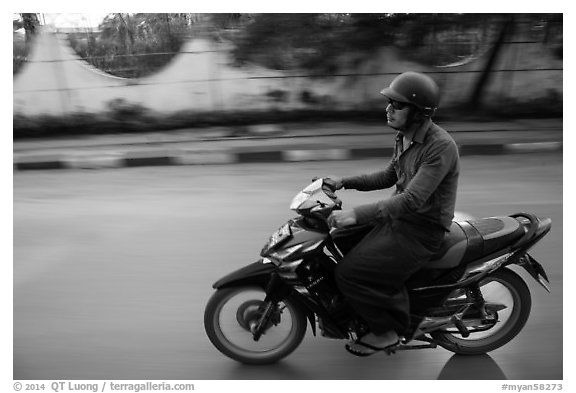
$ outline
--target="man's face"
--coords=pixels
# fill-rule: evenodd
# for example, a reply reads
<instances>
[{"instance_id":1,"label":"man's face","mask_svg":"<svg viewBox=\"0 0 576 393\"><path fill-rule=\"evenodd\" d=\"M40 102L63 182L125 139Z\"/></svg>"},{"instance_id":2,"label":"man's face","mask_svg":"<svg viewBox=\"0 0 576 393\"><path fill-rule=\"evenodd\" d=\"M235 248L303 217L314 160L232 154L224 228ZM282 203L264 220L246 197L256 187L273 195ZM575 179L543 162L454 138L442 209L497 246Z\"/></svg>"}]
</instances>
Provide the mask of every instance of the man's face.
<instances>
[{"instance_id":1,"label":"man's face","mask_svg":"<svg viewBox=\"0 0 576 393\"><path fill-rule=\"evenodd\" d=\"M407 124L408 118L410 111L410 106L406 104L397 101L389 100L390 101L386 108L388 125L395 129L401 130L405 128Z\"/></svg>"}]
</instances>

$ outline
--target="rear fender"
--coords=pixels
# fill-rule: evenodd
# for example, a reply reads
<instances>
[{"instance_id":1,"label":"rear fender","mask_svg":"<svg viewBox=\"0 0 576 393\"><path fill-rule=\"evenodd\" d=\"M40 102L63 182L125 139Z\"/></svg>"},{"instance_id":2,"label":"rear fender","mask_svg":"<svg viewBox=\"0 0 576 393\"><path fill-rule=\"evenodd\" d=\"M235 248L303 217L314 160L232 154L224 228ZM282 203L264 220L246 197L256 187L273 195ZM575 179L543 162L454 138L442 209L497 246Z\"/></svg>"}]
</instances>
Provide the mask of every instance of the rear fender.
<instances>
[{"instance_id":1,"label":"rear fender","mask_svg":"<svg viewBox=\"0 0 576 393\"><path fill-rule=\"evenodd\" d=\"M533 257L526 253L523 257L521 257L517 263L518 265L523 267L546 291L551 292L549 284L549 280L545 271L541 264L536 261Z\"/></svg>"},{"instance_id":2,"label":"rear fender","mask_svg":"<svg viewBox=\"0 0 576 393\"><path fill-rule=\"evenodd\" d=\"M269 281L272 273L274 272L276 267L272 264L263 264L261 259L235 271L221 278L213 284L213 289L218 289L236 286L247 285L254 285L260 287L265 288Z\"/></svg>"}]
</instances>

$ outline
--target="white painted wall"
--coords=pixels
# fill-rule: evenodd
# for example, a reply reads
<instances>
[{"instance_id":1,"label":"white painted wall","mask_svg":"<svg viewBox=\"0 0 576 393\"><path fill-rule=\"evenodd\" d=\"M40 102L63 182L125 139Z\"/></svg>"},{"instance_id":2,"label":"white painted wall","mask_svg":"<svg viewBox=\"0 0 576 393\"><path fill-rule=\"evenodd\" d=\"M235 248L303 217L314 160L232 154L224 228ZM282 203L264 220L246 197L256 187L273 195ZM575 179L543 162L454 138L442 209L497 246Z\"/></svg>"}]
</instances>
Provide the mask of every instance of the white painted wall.
<instances>
[{"instance_id":1,"label":"white painted wall","mask_svg":"<svg viewBox=\"0 0 576 393\"><path fill-rule=\"evenodd\" d=\"M374 55L374 60L346 73L366 74L360 77L338 76L327 78L311 78L284 72L277 72L257 67L241 68L232 67L228 49L225 45L202 39L188 41L181 52L163 69L155 75L138 79L126 79L104 74L78 57L71 48L66 37L45 29L36 37L29 60L15 77L13 87L14 113L26 115L58 115L79 112L100 112L106 110L109 102L116 99L122 99L164 114L181 111L228 111L306 108L300 98L302 91L308 91L323 100L317 106L333 109L362 109L381 100L379 93L398 73L408 70L431 72L443 90L443 107L467 100L480 73L470 73L481 69L486 59L481 59L462 66L440 69L424 66L404 60L394 48L384 48ZM548 96L553 92L562 95L562 60L556 60L541 44L507 45L496 69L561 69L545 71L498 72L493 74L491 84L485 93L488 100L512 100L520 102ZM265 94L273 90L287 91L288 101L276 104Z\"/></svg>"}]
</instances>

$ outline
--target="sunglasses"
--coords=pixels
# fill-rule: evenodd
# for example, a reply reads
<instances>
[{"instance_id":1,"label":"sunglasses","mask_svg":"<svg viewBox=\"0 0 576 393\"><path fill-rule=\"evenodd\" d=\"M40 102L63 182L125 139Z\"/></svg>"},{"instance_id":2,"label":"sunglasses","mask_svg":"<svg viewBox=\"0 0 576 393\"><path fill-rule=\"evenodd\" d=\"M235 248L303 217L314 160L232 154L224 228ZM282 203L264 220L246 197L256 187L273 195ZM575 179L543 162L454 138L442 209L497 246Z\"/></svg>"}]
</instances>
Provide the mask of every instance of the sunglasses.
<instances>
[{"instance_id":1,"label":"sunglasses","mask_svg":"<svg viewBox=\"0 0 576 393\"><path fill-rule=\"evenodd\" d=\"M388 101L389 105L391 105L394 110L401 110L405 108L410 104L403 102L397 101L390 99Z\"/></svg>"}]
</instances>

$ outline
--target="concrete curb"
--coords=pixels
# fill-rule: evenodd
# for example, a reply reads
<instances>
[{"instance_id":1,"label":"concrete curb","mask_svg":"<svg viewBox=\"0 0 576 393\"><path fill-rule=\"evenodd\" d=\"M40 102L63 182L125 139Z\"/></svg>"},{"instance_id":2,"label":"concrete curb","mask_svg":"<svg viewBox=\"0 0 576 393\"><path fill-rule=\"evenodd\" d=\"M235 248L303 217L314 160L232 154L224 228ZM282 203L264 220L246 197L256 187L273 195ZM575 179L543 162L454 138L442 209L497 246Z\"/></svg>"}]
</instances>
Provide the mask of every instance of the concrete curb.
<instances>
[{"instance_id":1,"label":"concrete curb","mask_svg":"<svg viewBox=\"0 0 576 393\"><path fill-rule=\"evenodd\" d=\"M212 151L177 148L172 150L158 151L100 152L93 152L50 154L29 156L15 155L14 160L14 171L69 169L95 169L154 166L195 165L215 165L239 163L268 163L370 159L391 157L393 148L342 148L320 149L293 149L276 146L268 149L250 151L242 150L216 150ZM488 144L459 145L460 156L516 154L539 152L557 152L563 149L562 142L540 142L536 143Z\"/></svg>"}]
</instances>

